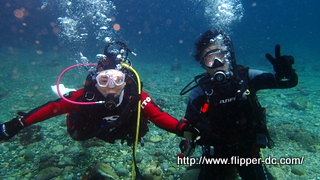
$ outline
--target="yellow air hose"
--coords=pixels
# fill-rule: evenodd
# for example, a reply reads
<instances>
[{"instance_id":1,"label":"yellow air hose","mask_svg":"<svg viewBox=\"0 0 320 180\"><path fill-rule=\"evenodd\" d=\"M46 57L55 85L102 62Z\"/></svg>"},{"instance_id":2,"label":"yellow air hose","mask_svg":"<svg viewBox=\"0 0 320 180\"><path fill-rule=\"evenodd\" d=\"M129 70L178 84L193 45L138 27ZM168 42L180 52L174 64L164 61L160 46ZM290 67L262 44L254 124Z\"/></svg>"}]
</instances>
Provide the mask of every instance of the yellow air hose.
<instances>
[{"instance_id":1,"label":"yellow air hose","mask_svg":"<svg viewBox=\"0 0 320 180\"><path fill-rule=\"evenodd\" d=\"M139 136L140 122L141 102L140 97L139 99L137 109L137 116L136 131L134 145L133 150L133 154L134 158L135 158L136 154L136 152L139 140ZM137 79L138 93L139 97L141 95L141 87L140 78L138 74L132 67L127 64L123 63L121 63L121 66L130 70L134 73ZM136 176L136 170L135 159L133 161L132 166L132 180L135 180Z\"/></svg>"}]
</instances>

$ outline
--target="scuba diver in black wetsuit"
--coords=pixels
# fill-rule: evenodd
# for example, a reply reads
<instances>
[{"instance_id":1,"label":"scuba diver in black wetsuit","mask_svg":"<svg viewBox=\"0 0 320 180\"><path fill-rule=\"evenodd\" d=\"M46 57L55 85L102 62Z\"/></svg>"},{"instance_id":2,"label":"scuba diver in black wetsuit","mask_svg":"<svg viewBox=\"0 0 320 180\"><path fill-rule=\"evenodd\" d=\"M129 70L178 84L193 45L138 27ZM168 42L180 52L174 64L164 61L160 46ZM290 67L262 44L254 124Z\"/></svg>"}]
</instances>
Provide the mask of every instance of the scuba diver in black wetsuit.
<instances>
[{"instance_id":1,"label":"scuba diver in black wetsuit","mask_svg":"<svg viewBox=\"0 0 320 180\"><path fill-rule=\"evenodd\" d=\"M193 139L196 144L203 146L203 157L210 158L227 158L229 163L232 157L245 158L260 158L260 148L272 148L273 142L270 138L266 124L266 114L265 109L260 104L256 95L257 91L263 89L278 89L295 87L298 83L298 77L295 71L292 67L294 60L292 56L281 56L280 51L280 46L276 44L274 57L266 53L266 58L272 63L275 73L270 73L263 71L246 68L240 65L237 65L231 40L229 36L222 31L214 30L209 30L200 36L198 41L195 45L196 48L194 57L202 65L206 72L195 77L196 85L188 89L189 84L182 90L180 94L184 94L192 90L189 96L189 102L186 111L184 122L187 122L189 126L200 132L193 134ZM243 180L261 180L272 179L272 177L266 170L264 164L251 164L247 166L236 164L220 164L212 165L203 163L200 167L200 173L198 179L219 180L233 179L237 177L237 172Z\"/></svg>"}]
</instances>

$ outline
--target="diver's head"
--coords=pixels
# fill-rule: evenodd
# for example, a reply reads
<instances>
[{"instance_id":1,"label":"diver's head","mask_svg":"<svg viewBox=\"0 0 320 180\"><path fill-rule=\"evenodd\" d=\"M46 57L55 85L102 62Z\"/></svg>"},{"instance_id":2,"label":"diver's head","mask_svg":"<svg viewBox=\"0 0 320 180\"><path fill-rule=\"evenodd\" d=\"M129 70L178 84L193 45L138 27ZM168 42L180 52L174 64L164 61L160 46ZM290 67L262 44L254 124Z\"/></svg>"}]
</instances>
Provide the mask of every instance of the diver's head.
<instances>
[{"instance_id":1,"label":"diver's head","mask_svg":"<svg viewBox=\"0 0 320 180\"><path fill-rule=\"evenodd\" d=\"M197 61L199 61L206 71L211 75L213 80L218 83L227 83L230 78L233 74L232 69L234 68L235 64L234 52L233 51L232 42L229 36L224 33L225 32L214 30L207 30L204 34L200 36L198 42L195 44L196 48L195 54L194 56Z\"/></svg>"},{"instance_id":2,"label":"diver's head","mask_svg":"<svg viewBox=\"0 0 320 180\"><path fill-rule=\"evenodd\" d=\"M119 41L114 41L116 42L109 42L105 45L104 52L103 54L97 54L96 57L98 64L96 71L99 72L103 70L110 69L121 69L120 64L122 63L126 63L130 65L131 65L131 61L129 60L128 55L129 51L132 54L137 55L129 49L128 48L124 43Z\"/></svg>"},{"instance_id":3,"label":"diver's head","mask_svg":"<svg viewBox=\"0 0 320 180\"><path fill-rule=\"evenodd\" d=\"M107 69L114 69L116 67L116 63L115 58L116 60L116 54L110 53L106 54L98 54L97 53L96 58L98 62L97 69L95 69L99 72Z\"/></svg>"},{"instance_id":4,"label":"diver's head","mask_svg":"<svg viewBox=\"0 0 320 180\"><path fill-rule=\"evenodd\" d=\"M112 69L107 69L109 70L104 70L98 73L96 77L96 86L99 91L106 99L106 104L105 104L108 109L113 109L118 106L121 102L121 100L123 95L123 91L126 84L125 79L125 74L122 72L118 70Z\"/></svg>"}]
</instances>

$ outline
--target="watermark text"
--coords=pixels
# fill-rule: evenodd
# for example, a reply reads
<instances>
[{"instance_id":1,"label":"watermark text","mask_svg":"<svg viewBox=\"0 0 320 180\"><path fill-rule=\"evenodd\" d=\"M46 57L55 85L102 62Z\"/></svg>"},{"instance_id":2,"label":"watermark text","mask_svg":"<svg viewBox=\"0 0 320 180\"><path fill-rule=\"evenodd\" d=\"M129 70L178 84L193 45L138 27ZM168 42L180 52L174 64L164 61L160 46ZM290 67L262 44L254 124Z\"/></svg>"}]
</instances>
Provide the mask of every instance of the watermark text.
<instances>
[{"instance_id":1,"label":"watermark text","mask_svg":"<svg viewBox=\"0 0 320 180\"><path fill-rule=\"evenodd\" d=\"M303 164L304 158L304 156L300 157L281 158L269 157L262 159L264 158L244 158L237 156L233 156L230 158L209 158L205 156L202 156L198 158L188 157L177 157L177 164L182 165L187 165L194 166L192 165L211 164L226 164L243 166L247 166L253 164L264 164L262 163L269 165L299 165Z\"/></svg>"}]
</instances>

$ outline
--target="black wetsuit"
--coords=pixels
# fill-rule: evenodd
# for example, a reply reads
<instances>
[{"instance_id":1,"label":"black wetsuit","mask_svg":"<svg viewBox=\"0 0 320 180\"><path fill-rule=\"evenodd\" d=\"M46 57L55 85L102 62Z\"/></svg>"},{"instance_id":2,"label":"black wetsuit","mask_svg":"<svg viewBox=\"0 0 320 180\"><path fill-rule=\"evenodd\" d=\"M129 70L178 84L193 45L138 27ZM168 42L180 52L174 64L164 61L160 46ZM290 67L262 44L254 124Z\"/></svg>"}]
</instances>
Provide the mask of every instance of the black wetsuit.
<instances>
[{"instance_id":1,"label":"black wetsuit","mask_svg":"<svg viewBox=\"0 0 320 180\"><path fill-rule=\"evenodd\" d=\"M191 124L199 129L201 133L201 138L197 143L204 146L204 152L203 157L210 158L227 158L229 164L225 165L201 165L201 169L199 179L226 179L231 169L236 169L239 174L244 180L267 179L263 165L261 164L245 166L240 166L231 161L231 157L238 158L259 158L259 150L268 144L268 133L265 123L265 110L260 104L256 96L256 92L261 89L275 89L288 88L296 86L298 82L297 74L293 73L288 81L282 81L274 74L265 72L258 70L251 70L238 65L238 80L230 80L229 84L225 85L218 85L211 81L203 83L191 91L185 117ZM202 109L206 103L208 106L207 110ZM258 142L262 140L266 142Z\"/></svg>"}]
</instances>

